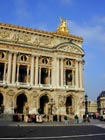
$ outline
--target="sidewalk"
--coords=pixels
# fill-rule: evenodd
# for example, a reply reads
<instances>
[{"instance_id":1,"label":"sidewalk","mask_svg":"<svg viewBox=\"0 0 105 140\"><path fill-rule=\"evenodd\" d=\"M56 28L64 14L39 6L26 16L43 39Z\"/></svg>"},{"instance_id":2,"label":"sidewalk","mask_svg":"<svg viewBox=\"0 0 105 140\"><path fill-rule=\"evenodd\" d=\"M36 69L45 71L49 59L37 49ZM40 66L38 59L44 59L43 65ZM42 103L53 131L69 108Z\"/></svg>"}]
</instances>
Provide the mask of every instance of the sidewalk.
<instances>
[{"instance_id":1,"label":"sidewalk","mask_svg":"<svg viewBox=\"0 0 105 140\"><path fill-rule=\"evenodd\" d=\"M71 121L67 123L63 122L48 122L38 123L30 122L32 123L20 122L16 122L4 120L0 120L0 126L68 126L83 125L101 125L101 124L105 125L105 121L100 121L96 119L95 120L91 119L92 120L88 123L89 122L83 123L81 123L75 124L74 121Z\"/></svg>"}]
</instances>

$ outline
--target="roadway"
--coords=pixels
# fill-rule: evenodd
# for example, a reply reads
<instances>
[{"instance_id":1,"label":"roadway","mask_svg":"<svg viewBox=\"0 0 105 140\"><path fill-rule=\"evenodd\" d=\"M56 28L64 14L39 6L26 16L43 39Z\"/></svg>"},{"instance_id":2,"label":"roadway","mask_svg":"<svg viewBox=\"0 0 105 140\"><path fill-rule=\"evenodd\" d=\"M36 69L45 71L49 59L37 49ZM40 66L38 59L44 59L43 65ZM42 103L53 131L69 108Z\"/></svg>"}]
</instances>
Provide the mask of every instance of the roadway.
<instances>
[{"instance_id":1,"label":"roadway","mask_svg":"<svg viewBox=\"0 0 105 140\"><path fill-rule=\"evenodd\" d=\"M0 140L3 139L10 140L17 139L32 140L59 140L57 139L64 140L104 140L105 138L105 122L101 122L96 120L95 121L91 121L91 123L79 124L73 124L55 123L47 123L37 124L27 123L29 124L23 123L16 123L12 122L5 123L1 122L0 125Z\"/></svg>"}]
</instances>

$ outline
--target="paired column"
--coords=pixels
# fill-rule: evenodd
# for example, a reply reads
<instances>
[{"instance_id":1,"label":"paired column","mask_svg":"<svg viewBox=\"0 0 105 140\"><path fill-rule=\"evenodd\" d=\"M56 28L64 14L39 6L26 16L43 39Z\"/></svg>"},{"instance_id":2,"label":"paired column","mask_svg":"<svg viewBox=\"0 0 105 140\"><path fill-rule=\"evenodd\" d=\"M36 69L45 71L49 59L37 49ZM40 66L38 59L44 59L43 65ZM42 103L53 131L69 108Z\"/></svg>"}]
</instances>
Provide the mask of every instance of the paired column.
<instances>
[{"instance_id":1,"label":"paired column","mask_svg":"<svg viewBox=\"0 0 105 140\"><path fill-rule=\"evenodd\" d=\"M8 66L7 77L7 83L10 83L11 77L11 70L12 58L12 52L9 52L8 62Z\"/></svg>"},{"instance_id":2,"label":"paired column","mask_svg":"<svg viewBox=\"0 0 105 140\"><path fill-rule=\"evenodd\" d=\"M76 61L76 78L75 76L76 82L76 88L83 88L83 78L82 73L83 75L82 66L82 61Z\"/></svg>"},{"instance_id":3,"label":"paired column","mask_svg":"<svg viewBox=\"0 0 105 140\"><path fill-rule=\"evenodd\" d=\"M37 86L38 85L38 62L39 56L36 56L36 60L35 69L35 86ZM40 73L39 71L40 75L39 73L40 76L41 74L41 67L40 69ZM40 78L41 76L39 77L39 81L42 79Z\"/></svg>"},{"instance_id":4,"label":"paired column","mask_svg":"<svg viewBox=\"0 0 105 140\"><path fill-rule=\"evenodd\" d=\"M20 64L17 64L17 80L16 80L18 84L19 80L19 70Z\"/></svg>"},{"instance_id":5,"label":"paired column","mask_svg":"<svg viewBox=\"0 0 105 140\"><path fill-rule=\"evenodd\" d=\"M6 80L6 76L7 72L6 74L7 65L7 61L4 66L4 70L3 81L5 84Z\"/></svg>"},{"instance_id":6,"label":"paired column","mask_svg":"<svg viewBox=\"0 0 105 140\"><path fill-rule=\"evenodd\" d=\"M57 61L56 63L57 59L55 55L53 58L52 65L52 80L51 78L52 82L52 86L54 86L55 88L56 84L54 83L56 83L57 73L57 69L56 71L57 65Z\"/></svg>"},{"instance_id":7,"label":"paired column","mask_svg":"<svg viewBox=\"0 0 105 140\"><path fill-rule=\"evenodd\" d=\"M15 84L16 72L16 62L17 56L17 52L15 52L13 58L13 62L12 75L12 84Z\"/></svg>"},{"instance_id":8,"label":"paired column","mask_svg":"<svg viewBox=\"0 0 105 140\"><path fill-rule=\"evenodd\" d=\"M27 65L27 84L31 83L30 82L29 79L30 75L29 70L30 72L30 65Z\"/></svg>"},{"instance_id":9,"label":"paired column","mask_svg":"<svg viewBox=\"0 0 105 140\"><path fill-rule=\"evenodd\" d=\"M82 71L83 73L82 68L82 61L76 61L76 87L79 88L83 88L83 80Z\"/></svg>"},{"instance_id":10,"label":"paired column","mask_svg":"<svg viewBox=\"0 0 105 140\"><path fill-rule=\"evenodd\" d=\"M75 84L75 70L72 70L72 85L74 88Z\"/></svg>"},{"instance_id":11,"label":"paired column","mask_svg":"<svg viewBox=\"0 0 105 140\"><path fill-rule=\"evenodd\" d=\"M76 61L76 74L75 79L76 83L75 81L76 85L76 88L79 88L79 68L78 61Z\"/></svg>"},{"instance_id":12,"label":"paired column","mask_svg":"<svg viewBox=\"0 0 105 140\"><path fill-rule=\"evenodd\" d=\"M56 72L57 76L56 74L57 79L56 84L57 82L57 87L59 87L59 58L57 58L57 69L56 67L57 74Z\"/></svg>"},{"instance_id":13,"label":"paired column","mask_svg":"<svg viewBox=\"0 0 105 140\"><path fill-rule=\"evenodd\" d=\"M34 79L34 55L32 55L31 60L31 75L30 80L30 84L33 85Z\"/></svg>"},{"instance_id":14,"label":"paired column","mask_svg":"<svg viewBox=\"0 0 105 140\"><path fill-rule=\"evenodd\" d=\"M48 71L48 83L50 86L51 82L51 68L49 68Z\"/></svg>"},{"instance_id":15,"label":"paired column","mask_svg":"<svg viewBox=\"0 0 105 140\"><path fill-rule=\"evenodd\" d=\"M79 70L80 74L79 72L80 76L80 88L83 88L83 82L82 71L83 73L82 68L82 61L80 61L79 64Z\"/></svg>"},{"instance_id":16,"label":"paired column","mask_svg":"<svg viewBox=\"0 0 105 140\"><path fill-rule=\"evenodd\" d=\"M63 61L63 57L61 60L61 87L63 87L64 83L64 74Z\"/></svg>"}]
</instances>

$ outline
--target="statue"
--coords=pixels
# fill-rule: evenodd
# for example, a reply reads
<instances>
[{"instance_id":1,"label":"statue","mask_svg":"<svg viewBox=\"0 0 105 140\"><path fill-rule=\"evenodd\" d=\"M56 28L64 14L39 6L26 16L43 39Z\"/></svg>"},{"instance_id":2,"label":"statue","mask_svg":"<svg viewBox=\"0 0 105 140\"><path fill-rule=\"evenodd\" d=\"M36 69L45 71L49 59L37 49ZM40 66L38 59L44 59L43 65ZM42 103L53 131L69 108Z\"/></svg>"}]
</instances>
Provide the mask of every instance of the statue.
<instances>
[{"instance_id":1,"label":"statue","mask_svg":"<svg viewBox=\"0 0 105 140\"><path fill-rule=\"evenodd\" d=\"M57 32L60 32L69 33L69 31L67 27L67 20L66 19L62 19L60 16L60 22L61 22L60 26L58 26Z\"/></svg>"},{"instance_id":2,"label":"statue","mask_svg":"<svg viewBox=\"0 0 105 140\"><path fill-rule=\"evenodd\" d=\"M60 107L64 107L66 102L66 97L64 96L59 96L59 102L58 102Z\"/></svg>"}]
</instances>

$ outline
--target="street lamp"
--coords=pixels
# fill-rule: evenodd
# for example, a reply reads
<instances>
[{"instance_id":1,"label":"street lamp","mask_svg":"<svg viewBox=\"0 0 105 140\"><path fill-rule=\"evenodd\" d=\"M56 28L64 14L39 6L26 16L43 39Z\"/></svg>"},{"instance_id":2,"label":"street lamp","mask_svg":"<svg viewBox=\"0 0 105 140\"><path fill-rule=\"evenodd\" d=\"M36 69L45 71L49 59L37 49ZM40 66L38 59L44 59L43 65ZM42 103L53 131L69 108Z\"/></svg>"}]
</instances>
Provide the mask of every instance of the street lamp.
<instances>
[{"instance_id":1,"label":"street lamp","mask_svg":"<svg viewBox=\"0 0 105 140\"><path fill-rule=\"evenodd\" d=\"M88 97L89 96L85 95L85 114L87 117L88 111L88 106L87 108L88 103L87 99Z\"/></svg>"},{"instance_id":2,"label":"street lamp","mask_svg":"<svg viewBox=\"0 0 105 140\"><path fill-rule=\"evenodd\" d=\"M86 94L85 97L85 119L87 120L84 120L89 122L88 111L88 101L87 100L88 96Z\"/></svg>"}]
</instances>

